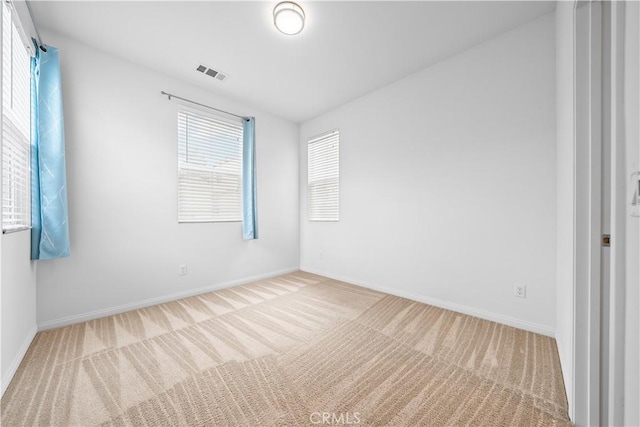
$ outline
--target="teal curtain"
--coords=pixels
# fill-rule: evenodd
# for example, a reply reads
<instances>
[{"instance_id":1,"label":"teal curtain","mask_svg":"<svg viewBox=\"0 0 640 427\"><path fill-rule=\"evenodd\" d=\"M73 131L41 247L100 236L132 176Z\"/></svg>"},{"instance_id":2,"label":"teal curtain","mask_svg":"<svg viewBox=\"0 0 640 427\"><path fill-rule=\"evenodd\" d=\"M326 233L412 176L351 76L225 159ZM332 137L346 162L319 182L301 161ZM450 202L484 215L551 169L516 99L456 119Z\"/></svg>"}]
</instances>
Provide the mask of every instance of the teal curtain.
<instances>
[{"instance_id":1,"label":"teal curtain","mask_svg":"<svg viewBox=\"0 0 640 427\"><path fill-rule=\"evenodd\" d=\"M31 61L32 73L31 97L32 113L31 162L32 184L31 192L32 198L32 233L31 258L37 260L58 258L69 256L69 239L66 176L64 131L59 55L56 48L48 46L46 52L40 50L36 44L36 55Z\"/></svg>"},{"instance_id":2,"label":"teal curtain","mask_svg":"<svg viewBox=\"0 0 640 427\"><path fill-rule=\"evenodd\" d=\"M243 121L243 190L242 194L243 200L243 238L246 240L258 239L257 212L256 177L255 154L255 119L252 117Z\"/></svg>"}]
</instances>

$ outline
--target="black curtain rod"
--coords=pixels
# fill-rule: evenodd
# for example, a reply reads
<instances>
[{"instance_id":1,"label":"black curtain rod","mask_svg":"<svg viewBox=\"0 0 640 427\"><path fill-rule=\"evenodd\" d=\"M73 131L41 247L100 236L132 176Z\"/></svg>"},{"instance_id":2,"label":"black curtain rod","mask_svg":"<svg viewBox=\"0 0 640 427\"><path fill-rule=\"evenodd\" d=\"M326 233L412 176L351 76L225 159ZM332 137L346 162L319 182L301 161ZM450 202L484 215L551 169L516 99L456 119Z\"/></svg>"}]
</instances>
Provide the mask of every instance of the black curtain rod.
<instances>
[{"instance_id":1,"label":"black curtain rod","mask_svg":"<svg viewBox=\"0 0 640 427\"><path fill-rule=\"evenodd\" d=\"M161 94L167 96L170 101L172 97L180 100L188 102L202 107L217 111L218 112L233 116L239 118L243 120L249 120L248 117L238 115L216 108L210 106L194 101L163 91L161 91Z\"/></svg>"},{"instance_id":2,"label":"black curtain rod","mask_svg":"<svg viewBox=\"0 0 640 427\"><path fill-rule=\"evenodd\" d=\"M28 0L24 0L34 29L36 34L38 46L43 52L47 52L47 49L46 44L44 44L40 35L36 24L33 15L30 5Z\"/></svg>"}]
</instances>

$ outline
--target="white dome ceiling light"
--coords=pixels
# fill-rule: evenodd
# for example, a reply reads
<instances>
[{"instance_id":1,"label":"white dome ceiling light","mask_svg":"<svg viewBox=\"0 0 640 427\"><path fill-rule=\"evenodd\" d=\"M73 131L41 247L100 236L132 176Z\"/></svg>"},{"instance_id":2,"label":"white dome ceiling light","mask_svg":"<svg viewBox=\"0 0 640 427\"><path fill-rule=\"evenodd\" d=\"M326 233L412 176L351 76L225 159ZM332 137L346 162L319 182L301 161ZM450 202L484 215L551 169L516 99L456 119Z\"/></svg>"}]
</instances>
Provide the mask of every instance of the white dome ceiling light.
<instances>
[{"instance_id":1,"label":"white dome ceiling light","mask_svg":"<svg viewBox=\"0 0 640 427\"><path fill-rule=\"evenodd\" d=\"M304 27L305 21L305 14L303 9L296 3L288 1L283 1L285 2L278 3L273 10L274 24L277 29L284 34L289 35L295 35L301 32Z\"/></svg>"}]
</instances>

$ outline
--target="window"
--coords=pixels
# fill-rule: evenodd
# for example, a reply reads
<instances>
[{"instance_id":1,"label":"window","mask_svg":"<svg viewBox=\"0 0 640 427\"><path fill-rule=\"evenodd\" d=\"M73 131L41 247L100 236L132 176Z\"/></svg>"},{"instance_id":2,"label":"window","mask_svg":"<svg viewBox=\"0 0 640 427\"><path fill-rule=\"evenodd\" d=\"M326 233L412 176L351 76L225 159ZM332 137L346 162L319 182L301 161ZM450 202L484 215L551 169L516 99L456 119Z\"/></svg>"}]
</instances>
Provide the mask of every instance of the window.
<instances>
[{"instance_id":1,"label":"window","mask_svg":"<svg viewBox=\"0 0 640 427\"><path fill-rule=\"evenodd\" d=\"M309 219L313 221L339 221L339 131L335 130L308 140L308 197Z\"/></svg>"},{"instance_id":2,"label":"window","mask_svg":"<svg viewBox=\"0 0 640 427\"><path fill-rule=\"evenodd\" d=\"M242 221L242 151L243 125L241 120L206 114L202 112L180 107L178 111L178 222L207 222Z\"/></svg>"},{"instance_id":3,"label":"window","mask_svg":"<svg viewBox=\"0 0 640 427\"><path fill-rule=\"evenodd\" d=\"M2 5L2 143L2 227L3 231L14 231L31 226L30 197L30 119L31 81L30 54L21 37L21 29L11 7L3 0Z\"/></svg>"}]
</instances>

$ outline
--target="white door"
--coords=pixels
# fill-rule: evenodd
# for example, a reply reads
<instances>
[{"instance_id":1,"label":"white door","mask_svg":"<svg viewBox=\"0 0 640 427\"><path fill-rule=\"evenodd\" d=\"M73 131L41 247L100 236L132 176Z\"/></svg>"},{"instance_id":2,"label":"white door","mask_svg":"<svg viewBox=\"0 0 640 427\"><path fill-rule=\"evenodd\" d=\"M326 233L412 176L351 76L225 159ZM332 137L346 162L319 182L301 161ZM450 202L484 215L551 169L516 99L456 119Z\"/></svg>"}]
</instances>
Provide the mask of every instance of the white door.
<instances>
[{"instance_id":1,"label":"white door","mask_svg":"<svg viewBox=\"0 0 640 427\"><path fill-rule=\"evenodd\" d=\"M624 54L625 58L624 71L624 101L625 137L627 152L626 165L627 169L626 202L627 209L626 280L625 334L624 345L625 362L624 369L624 425L640 425L640 348L640 240L640 186L638 173L640 168L640 5L637 1L627 1L625 5L625 33Z\"/></svg>"},{"instance_id":2,"label":"white door","mask_svg":"<svg viewBox=\"0 0 640 427\"><path fill-rule=\"evenodd\" d=\"M611 235L611 247L602 247L601 317L600 426L640 426L639 368L640 360L639 344L640 340L640 299L639 295L640 279L640 97L640 7L638 2L602 2L603 7L602 130L603 139L602 148L602 233Z\"/></svg>"}]
</instances>

